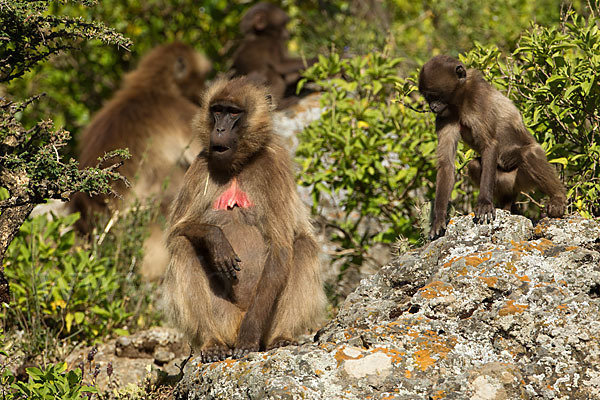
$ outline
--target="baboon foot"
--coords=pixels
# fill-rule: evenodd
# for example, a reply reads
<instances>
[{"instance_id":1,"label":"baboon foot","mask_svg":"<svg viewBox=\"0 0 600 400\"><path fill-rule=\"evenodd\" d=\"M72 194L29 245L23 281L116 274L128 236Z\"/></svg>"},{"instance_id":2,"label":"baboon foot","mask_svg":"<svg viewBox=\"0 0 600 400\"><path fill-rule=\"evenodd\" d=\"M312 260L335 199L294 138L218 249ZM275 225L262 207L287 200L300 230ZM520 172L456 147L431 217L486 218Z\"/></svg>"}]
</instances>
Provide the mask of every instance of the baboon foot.
<instances>
[{"instance_id":1,"label":"baboon foot","mask_svg":"<svg viewBox=\"0 0 600 400\"><path fill-rule=\"evenodd\" d=\"M232 356L232 350L228 347L224 345L216 345L204 349L200 351L200 357L203 363L210 363L224 360L228 357Z\"/></svg>"},{"instance_id":2,"label":"baboon foot","mask_svg":"<svg viewBox=\"0 0 600 400\"><path fill-rule=\"evenodd\" d=\"M294 345L294 346L298 345L298 342L294 340L286 338L276 338L267 348L267 350L271 350L276 348L290 346L290 345Z\"/></svg>"},{"instance_id":3,"label":"baboon foot","mask_svg":"<svg viewBox=\"0 0 600 400\"><path fill-rule=\"evenodd\" d=\"M233 350L233 358L237 359L240 358L244 357L250 353L253 352L258 352L259 350L259 344L257 343L255 344L246 344L236 345L236 346Z\"/></svg>"}]
</instances>

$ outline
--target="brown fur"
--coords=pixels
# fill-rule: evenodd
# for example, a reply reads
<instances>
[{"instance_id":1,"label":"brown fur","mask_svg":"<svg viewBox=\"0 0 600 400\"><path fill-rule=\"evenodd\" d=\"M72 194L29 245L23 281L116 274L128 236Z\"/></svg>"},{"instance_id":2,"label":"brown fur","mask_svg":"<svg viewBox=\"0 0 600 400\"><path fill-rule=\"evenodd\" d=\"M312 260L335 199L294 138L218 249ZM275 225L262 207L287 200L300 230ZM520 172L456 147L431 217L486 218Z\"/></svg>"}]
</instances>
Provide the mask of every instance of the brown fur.
<instances>
[{"instance_id":1,"label":"brown fur","mask_svg":"<svg viewBox=\"0 0 600 400\"><path fill-rule=\"evenodd\" d=\"M121 148L128 148L132 157L120 168L120 172L133 183L130 190L122 184L117 187L117 191L126 197L145 198L154 195L159 197L162 209L166 211L183 179L184 172L199 151L198 145L194 143L191 127L192 118L199 109L199 103L204 87L206 75L210 70L210 63L201 55L188 46L179 42L155 48L140 61L139 66L125 77L122 87L106 105L97 113L80 138L79 159L81 167L96 166L99 157L109 151ZM95 213L122 207L122 202L117 202L104 196L92 197L82 193L75 195L71 204L74 211L79 211L82 216L78 226L82 232L90 232ZM161 277L168 259L160 227L154 226L146 245L147 253L141 272L149 279ZM165 182L169 186L164 189Z\"/></svg>"},{"instance_id":2,"label":"brown fur","mask_svg":"<svg viewBox=\"0 0 600 400\"><path fill-rule=\"evenodd\" d=\"M207 91L202 110L193 123L204 149L186 173L184 184L173 206L168 239L171 259L163 286L165 312L199 350L205 363L230 356L239 357L251 351L292 343L300 333L317 328L323 315L325 299L320 276L319 248L315 241L306 208L298 197L289 154L272 130L270 110L265 91L244 78L237 78L231 81L220 81ZM245 118L239 121L240 143L228 168L216 167L210 152L214 122L210 107L219 102L231 103L244 110ZM252 207L215 210L213 206L216 200L230 185L234 178L253 203ZM214 267L227 256L230 246L240 261L236 279L225 276Z\"/></svg>"},{"instance_id":3,"label":"brown fur","mask_svg":"<svg viewBox=\"0 0 600 400\"><path fill-rule=\"evenodd\" d=\"M289 34L286 28L289 18L283 10L275 5L268 3L259 3L248 10L243 17L240 25L240 29L244 37L234 55L234 67L236 75L246 75L256 83L266 85L277 101L280 108L284 108L293 104L297 101L294 92L302 70L316 61L312 59L305 62L301 59L289 57L286 46ZM291 91L291 95L287 94Z\"/></svg>"},{"instance_id":4,"label":"brown fur","mask_svg":"<svg viewBox=\"0 0 600 400\"><path fill-rule=\"evenodd\" d=\"M470 162L468 168L469 176L481 189L475 213L476 218L482 222L495 218L494 198L503 209L514 210L514 204L520 192L537 188L551 197L547 209L549 217L562 217L566 207L566 192L554 169L548 162L544 151L524 125L521 114L511 101L485 81L479 71L472 69L467 70L459 61L447 56L436 56L427 62L421 69L419 80L419 90L426 98L436 115L438 169L433 223L431 238L442 235L446 224L446 210L454 183L454 163L458 141L461 139L482 156Z\"/></svg>"}]
</instances>

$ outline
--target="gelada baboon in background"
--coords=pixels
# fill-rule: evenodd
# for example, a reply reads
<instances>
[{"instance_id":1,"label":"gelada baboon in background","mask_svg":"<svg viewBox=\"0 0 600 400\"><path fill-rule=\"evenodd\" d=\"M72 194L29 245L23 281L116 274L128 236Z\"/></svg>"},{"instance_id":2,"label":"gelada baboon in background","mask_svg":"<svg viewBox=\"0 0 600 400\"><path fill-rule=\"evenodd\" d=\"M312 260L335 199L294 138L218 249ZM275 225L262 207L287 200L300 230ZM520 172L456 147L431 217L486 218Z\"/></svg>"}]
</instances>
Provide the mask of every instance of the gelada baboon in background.
<instances>
[{"instance_id":1,"label":"gelada baboon in background","mask_svg":"<svg viewBox=\"0 0 600 400\"><path fill-rule=\"evenodd\" d=\"M238 358L252 351L268 349L293 343L299 334L317 327L323 315L325 300L320 274L319 248L314 238L306 207L298 196L289 153L272 130L269 98L265 90L242 76L229 81L218 81L208 91L194 125L204 149L187 171L183 185L173 205L168 240L171 260L163 283L165 311L199 351L203 362L212 362L231 356Z\"/></svg>"},{"instance_id":2,"label":"gelada baboon in background","mask_svg":"<svg viewBox=\"0 0 600 400\"><path fill-rule=\"evenodd\" d=\"M140 61L139 66L125 77L122 87L96 115L80 137L79 160L81 167L96 166L99 157L109 151L121 148L128 148L132 156L120 169L121 173L133 183L130 190L120 183L116 190L126 197L146 198L157 195L166 216L170 203L174 198L186 170L200 150L193 138L191 123L194 115L198 111L206 77L211 68L210 62L189 46L179 43L174 43L155 48ZM151 236L146 243L146 253L141 272L148 279L160 278L169 260L159 223L151 228ZM82 217L77 225L84 234L90 232L95 213L123 207L123 203L104 196L91 197L79 192L71 201L73 210L80 212ZM165 191L164 185L167 180L168 185Z\"/></svg>"},{"instance_id":3,"label":"gelada baboon in background","mask_svg":"<svg viewBox=\"0 0 600 400\"><path fill-rule=\"evenodd\" d=\"M485 81L479 71L472 69L467 70L461 62L449 56L435 56L421 68L419 79L419 90L436 116L436 132L438 137L436 193L433 224L430 237L434 238L444 234L446 223L446 210L454 183L454 163L458 141L460 138L481 156L468 164L469 177L481 188L475 212L476 220L486 222L495 218L495 209L492 199L503 209L514 211L514 203L520 192L538 188L550 197L546 213L551 217L562 217L566 207L566 192L554 169L548 162L544 151L524 125L520 112L511 101Z\"/></svg>"},{"instance_id":4,"label":"gelada baboon in background","mask_svg":"<svg viewBox=\"0 0 600 400\"><path fill-rule=\"evenodd\" d=\"M240 30L244 36L234 55L233 67L236 75L246 75L256 83L268 85L271 94L275 97L278 108L285 108L298 100L295 96L296 84L301 76L299 72L314 63L315 59L309 60L305 63L302 59L289 57L287 50L287 42L289 38L289 33L286 28L289 18L284 10L275 5L268 3L259 3L248 10L241 19Z\"/></svg>"}]
</instances>

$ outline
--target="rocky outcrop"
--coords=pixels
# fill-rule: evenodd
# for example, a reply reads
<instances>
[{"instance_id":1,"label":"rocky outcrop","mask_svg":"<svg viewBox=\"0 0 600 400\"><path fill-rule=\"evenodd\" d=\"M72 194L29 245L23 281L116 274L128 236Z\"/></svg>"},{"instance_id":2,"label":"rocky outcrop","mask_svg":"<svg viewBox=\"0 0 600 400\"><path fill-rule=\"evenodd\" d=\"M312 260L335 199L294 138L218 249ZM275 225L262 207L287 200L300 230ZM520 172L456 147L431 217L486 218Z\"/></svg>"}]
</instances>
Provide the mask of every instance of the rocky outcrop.
<instances>
[{"instance_id":1,"label":"rocky outcrop","mask_svg":"<svg viewBox=\"0 0 600 400\"><path fill-rule=\"evenodd\" d=\"M181 399L445 399L600 399L600 222L574 217L557 220L542 220L535 228L527 218L500 211L492 224L474 225L472 215L451 219L446 236L418 249L397 257L373 276L363 280L357 290L350 294L334 319L317 334L315 342L262 353L254 353L245 358L203 365L194 360L175 392L175 397Z\"/></svg>"}]
</instances>

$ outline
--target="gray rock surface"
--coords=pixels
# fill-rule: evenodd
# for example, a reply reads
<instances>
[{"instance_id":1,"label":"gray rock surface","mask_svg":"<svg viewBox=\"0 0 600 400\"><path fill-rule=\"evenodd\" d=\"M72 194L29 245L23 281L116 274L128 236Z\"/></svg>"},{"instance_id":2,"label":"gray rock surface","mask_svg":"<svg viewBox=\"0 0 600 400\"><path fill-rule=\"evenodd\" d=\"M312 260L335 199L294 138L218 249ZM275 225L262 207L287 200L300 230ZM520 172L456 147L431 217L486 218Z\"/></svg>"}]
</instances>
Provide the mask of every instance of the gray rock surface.
<instances>
[{"instance_id":1,"label":"gray rock surface","mask_svg":"<svg viewBox=\"0 0 600 400\"><path fill-rule=\"evenodd\" d=\"M557 220L544 219L534 228L528 219L498 210L497 219L490 225L474 225L472 215L451 219L446 236L394 259L377 273L363 280L357 290L349 295L336 317L316 335L316 342L253 354L245 358L203 365L193 360L175 392L176 399L550 399L600 399L600 222L573 217Z\"/></svg>"}]
</instances>

